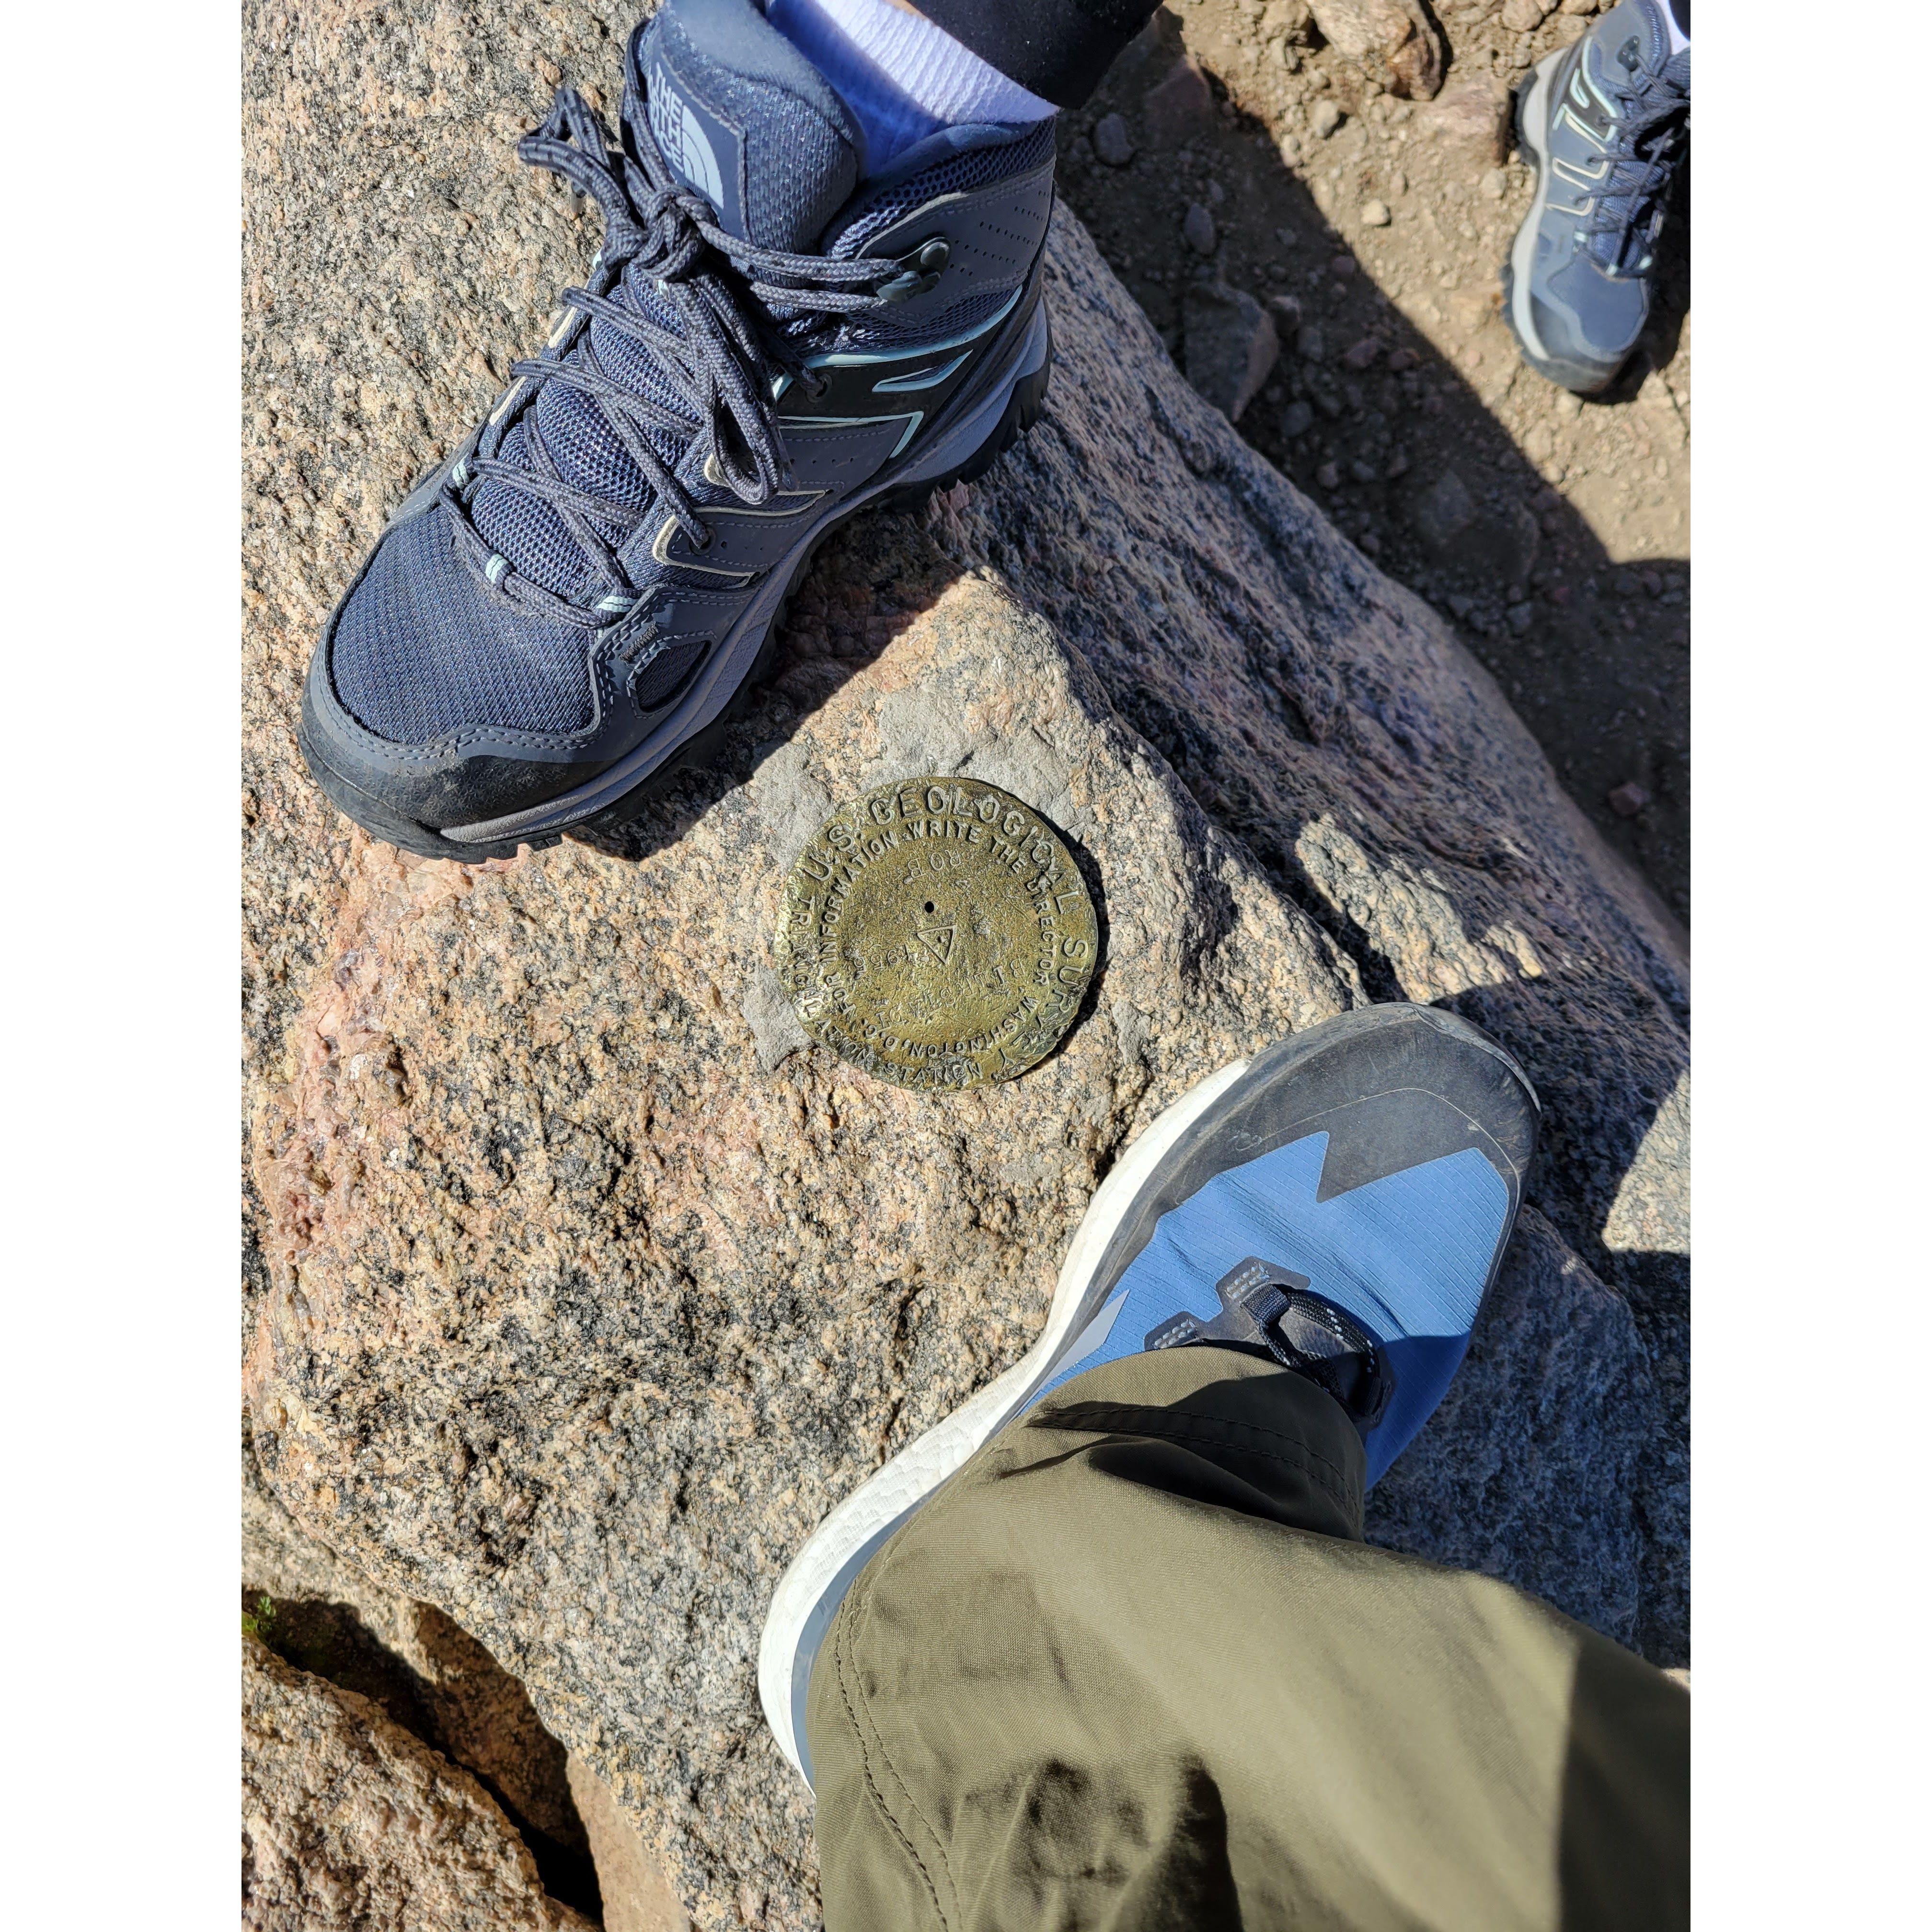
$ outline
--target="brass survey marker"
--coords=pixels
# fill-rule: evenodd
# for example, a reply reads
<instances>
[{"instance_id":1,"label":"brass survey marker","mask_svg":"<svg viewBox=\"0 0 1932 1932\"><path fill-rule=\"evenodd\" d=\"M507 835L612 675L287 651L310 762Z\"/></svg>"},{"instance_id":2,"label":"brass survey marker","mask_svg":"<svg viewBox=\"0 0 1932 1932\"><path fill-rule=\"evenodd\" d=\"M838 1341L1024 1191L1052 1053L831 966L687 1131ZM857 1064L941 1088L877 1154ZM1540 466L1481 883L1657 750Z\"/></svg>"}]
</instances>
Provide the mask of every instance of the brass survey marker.
<instances>
[{"instance_id":1,"label":"brass survey marker","mask_svg":"<svg viewBox=\"0 0 1932 1932\"><path fill-rule=\"evenodd\" d=\"M878 1078L917 1090L958 1091L1014 1077L1049 1054L1074 1020L1097 960L1099 940L1096 912L1073 860L1054 828L1031 808L1000 788L968 780L930 776L880 787L844 806L822 825L797 860L788 885L773 948L778 975L810 1036Z\"/></svg>"}]
</instances>

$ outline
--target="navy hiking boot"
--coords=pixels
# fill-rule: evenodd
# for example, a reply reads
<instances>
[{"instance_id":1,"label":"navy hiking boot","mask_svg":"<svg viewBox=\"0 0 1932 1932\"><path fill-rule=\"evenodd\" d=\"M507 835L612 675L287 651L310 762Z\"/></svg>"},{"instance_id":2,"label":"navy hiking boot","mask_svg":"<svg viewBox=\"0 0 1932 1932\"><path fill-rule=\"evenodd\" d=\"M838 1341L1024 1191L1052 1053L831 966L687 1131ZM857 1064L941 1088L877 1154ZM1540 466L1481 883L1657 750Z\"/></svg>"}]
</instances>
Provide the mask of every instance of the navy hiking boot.
<instances>
[{"instance_id":1,"label":"navy hiking boot","mask_svg":"<svg viewBox=\"0 0 1932 1932\"><path fill-rule=\"evenodd\" d=\"M518 152L599 204L605 235L585 287L568 290L542 354L520 363L488 419L403 503L326 627L304 693L300 741L313 773L336 805L376 836L418 854L477 860L554 844L566 829L622 823L675 762L715 742L816 544L862 506L908 501L982 470L1038 413L1051 354L1040 263L1053 199L1054 125L950 127L860 184L859 129L834 90L748 0L668 0L628 44L620 145L580 96L566 88Z\"/></svg>"},{"instance_id":2,"label":"navy hiking boot","mask_svg":"<svg viewBox=\"0 0 1932 1932\"><path fill-rule=\"evenodd\" d=\"M1432 1008L1392 1004L1364 1009L1310 1029L1211 1076L1166 1109L1130 1148L1096 1192L1069 1250L1041 1338L1019 1362L868 1478L819 1525L778 1583L760 1640L759 1690L768 1722L787 1757L810 1780L803 1718L812 1666L836 1612L858 1573L896 1530L992 1436L1074 1376L1127 1354L1218 1342L1265 1354L1318 1384L1338 1402L1363 1437L1367 1483L1377 1481L1438 1403L1466 1351L1478 1312L1502 1261L1536 1139L1539 1106L1527 1078L1499 1046L1456 1016Z\"/></svg>"},{"instance_id":3,"label":"navy hiking boot","mask_svg":"<svg viewBox=\"0 0 1932 1932\"><path fill-rule=\"evenodd\" d=\"M1672 54L1662 0L1624 0L1570 47L1547 57L1532 71L1516 96L1518 145L1537 170L1535 197L1502 272L1505 311L1527 362L1551 381L1581 394L1595 394L1610 386L1635 350L1650 316L1656 250L1671 183L1689 146L1690 48Z\"/></svg>"}]
</instances>

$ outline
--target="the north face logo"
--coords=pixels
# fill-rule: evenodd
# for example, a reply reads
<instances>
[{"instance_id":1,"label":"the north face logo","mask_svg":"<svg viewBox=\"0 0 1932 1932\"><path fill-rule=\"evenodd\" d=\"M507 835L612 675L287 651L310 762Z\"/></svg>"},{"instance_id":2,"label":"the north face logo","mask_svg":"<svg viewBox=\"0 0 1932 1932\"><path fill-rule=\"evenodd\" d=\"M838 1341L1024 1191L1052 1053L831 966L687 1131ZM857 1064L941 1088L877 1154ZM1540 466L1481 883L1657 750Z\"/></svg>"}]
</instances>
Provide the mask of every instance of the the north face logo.
<instances>
[{"instance_id":1,"label":"the north face logo","mask_svg":"<svg viewBox=\"0 0 1932 1932\"><path fill-rule=\"evenodd\" d=\"M723 214L726 206L723 172L712 144L694 109L669 86L662 67L654 76L648 94L648 114L652 132L671 167Z\"/></svg>"}]
</instances>

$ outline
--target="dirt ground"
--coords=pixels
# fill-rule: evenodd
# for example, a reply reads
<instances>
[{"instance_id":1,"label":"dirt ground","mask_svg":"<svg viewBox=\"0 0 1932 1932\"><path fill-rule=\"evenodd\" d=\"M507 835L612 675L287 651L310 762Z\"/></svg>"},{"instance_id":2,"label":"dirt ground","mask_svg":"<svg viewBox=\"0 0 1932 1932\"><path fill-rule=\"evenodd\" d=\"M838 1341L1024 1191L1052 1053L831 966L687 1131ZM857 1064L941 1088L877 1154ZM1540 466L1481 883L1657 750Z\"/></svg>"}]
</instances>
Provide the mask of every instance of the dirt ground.
<instances>
[{"instance_id":1,"label":"dirt ground","mask_svg":"<svg viewBox=\"0 0 1932 1932\"><path fill-rule=\"evenodd\" d=\"M1662 253L1661 298L1650 342L1610 398L1580 403L1528 370L1500 314L1499 268L1530 200L1531 172L1506 146L1508 89L1544 54L1583 32L1598 0L1568 0L1526 32L1545 0L1446 0L1436 12L1449 56L1435 100L1399 100L1323 38L1300 0L1170 0L1082 112L1063 116L1060 190L1185 367L1184 296L1192 282L1220 282L1262 304L1280 349L1264 383L1237 418L1240 430L1384 567L1441 609L1502 684L1580 806L1688 920L1689 350L1686 197L1679 194Z\"/></svg>"}]
</instances>

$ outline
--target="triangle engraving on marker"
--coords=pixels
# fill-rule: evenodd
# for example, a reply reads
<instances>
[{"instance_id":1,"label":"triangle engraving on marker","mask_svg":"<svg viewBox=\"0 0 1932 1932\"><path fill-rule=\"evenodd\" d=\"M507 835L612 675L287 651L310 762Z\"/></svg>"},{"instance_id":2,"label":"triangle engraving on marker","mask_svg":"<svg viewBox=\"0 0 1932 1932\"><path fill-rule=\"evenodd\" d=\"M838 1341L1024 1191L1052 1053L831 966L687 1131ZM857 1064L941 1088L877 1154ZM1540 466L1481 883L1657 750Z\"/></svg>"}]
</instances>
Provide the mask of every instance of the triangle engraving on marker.
<instances>
[{"instance_id":1,"label":"triangle engraving on marker","mask_svg":"<svg viewBox=\"0 0 1932 1932\"><path fill-rule=\"evenodd\" d=\"M940 964L949 964L956 933L956 927L950 924L946 926L917 929L917 937Z\"/></svg>"}]
</instances>

